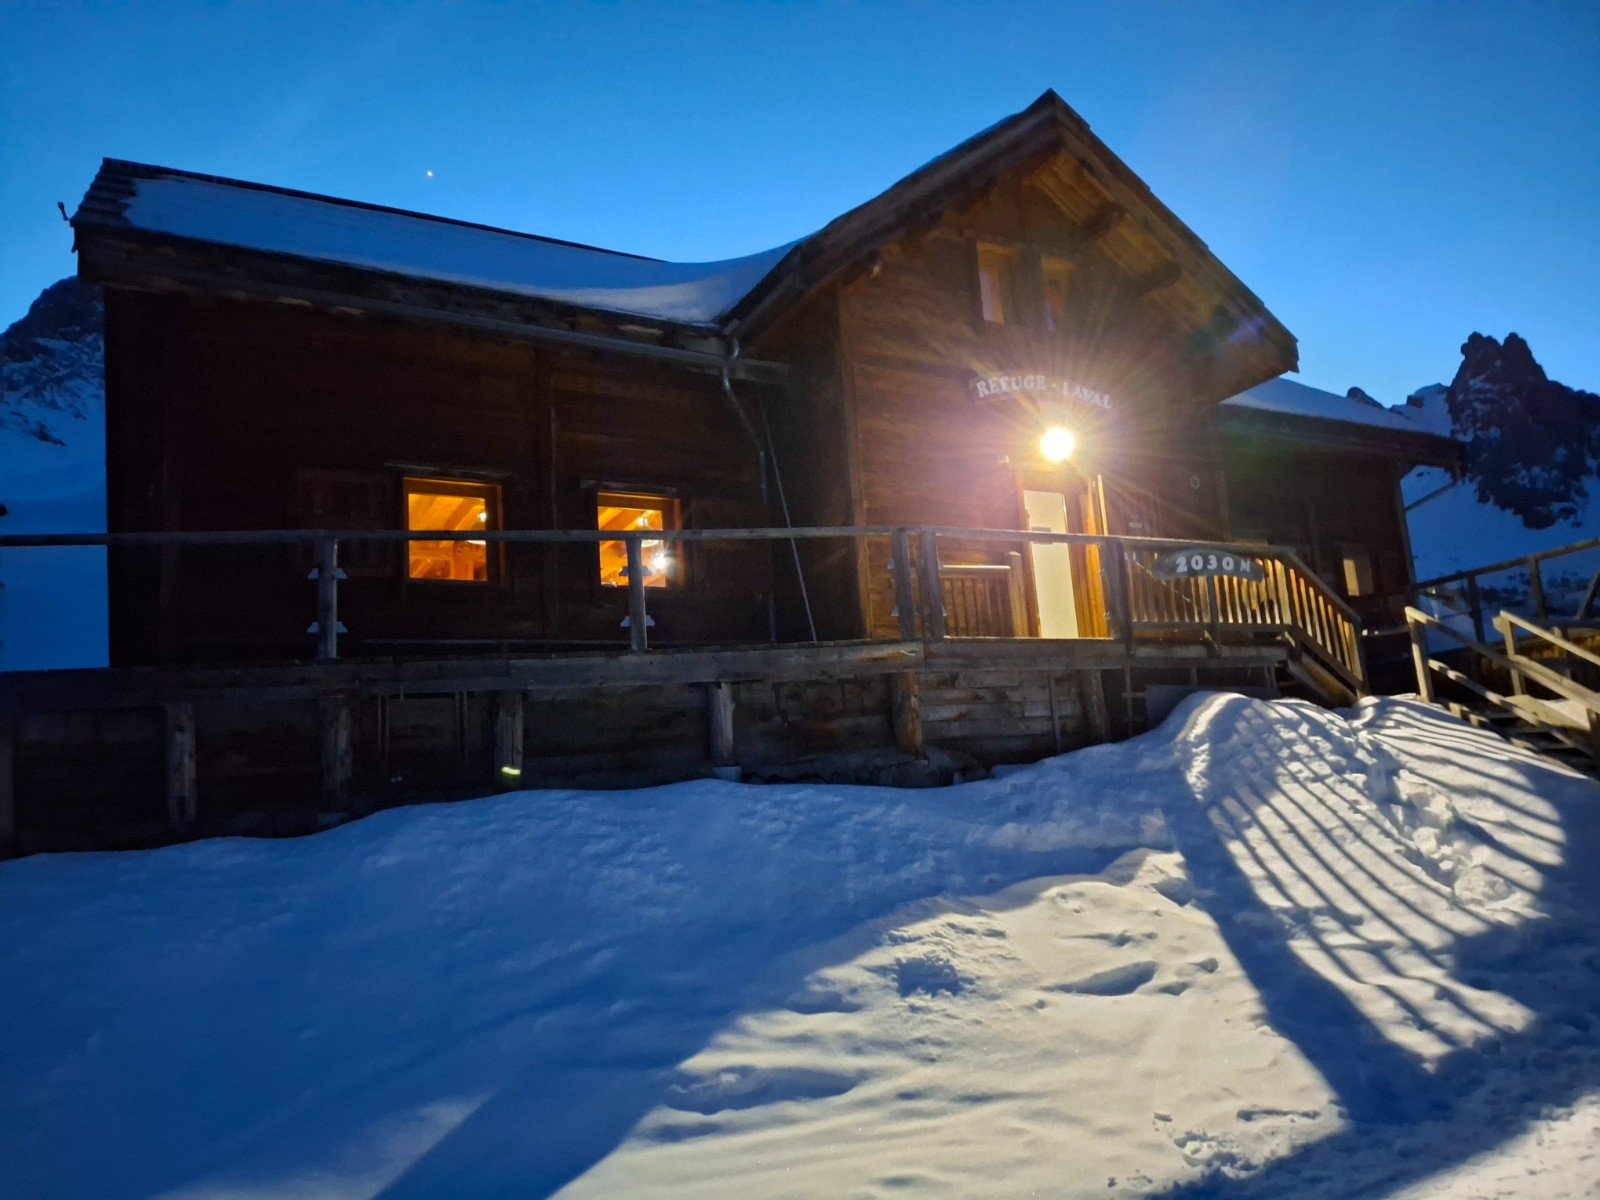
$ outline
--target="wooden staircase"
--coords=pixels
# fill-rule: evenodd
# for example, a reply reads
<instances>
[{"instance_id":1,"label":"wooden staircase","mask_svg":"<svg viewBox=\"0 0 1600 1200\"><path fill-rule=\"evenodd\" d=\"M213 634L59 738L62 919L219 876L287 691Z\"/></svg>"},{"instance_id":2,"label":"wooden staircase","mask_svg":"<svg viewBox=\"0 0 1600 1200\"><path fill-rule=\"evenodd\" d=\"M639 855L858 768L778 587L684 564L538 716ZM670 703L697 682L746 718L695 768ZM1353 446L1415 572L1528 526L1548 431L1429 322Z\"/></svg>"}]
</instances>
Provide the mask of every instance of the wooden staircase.
<instances>
[{"instance_id":1,"label":"wooden staircase","mask_svg":"<svg viewBox=\"0 0 1600 1200\"><path fill-rule=\"evenodd\" d=\"M1595 777L1600 777L1600 663L1600 654L1572 639L1573 632L1544 627L1506 610L1492 620L1504 643L1500 650L1485 644L1417 608L1406 609L1419 694L1425 702L1440 704L1471 724L1496 731L1513 742ZM1429 633L1447 645L1449 650L1430 650Z\"/></svg>"}]
</instances>

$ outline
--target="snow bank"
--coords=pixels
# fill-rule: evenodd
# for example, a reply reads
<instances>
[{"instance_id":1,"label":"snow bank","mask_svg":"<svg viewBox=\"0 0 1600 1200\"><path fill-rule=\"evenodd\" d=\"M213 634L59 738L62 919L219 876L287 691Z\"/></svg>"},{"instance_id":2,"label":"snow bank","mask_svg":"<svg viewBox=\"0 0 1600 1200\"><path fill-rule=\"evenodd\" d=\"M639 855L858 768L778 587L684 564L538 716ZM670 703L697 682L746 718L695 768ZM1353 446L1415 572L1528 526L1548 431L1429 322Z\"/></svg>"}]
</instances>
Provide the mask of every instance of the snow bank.
<instances>
[{"instance_id":1,"label":"snow bank","mask_svg":"<svg viewBox=\"0 0 1600 1200\"><path fill-rule=\"evenodd\" d=\"M222 840L147 852L39 857L0 866L0 1169L20 1196L213 1197L1051 1195L1343 1195L1349 1187L1419 1184L1440 1169L1460 1180L1511 1177L1500 1146L1548 1108L1581 1132L1596 1078L1593 895L1584 879L1600 812L1595 786L1413 703L1380 701L1349 715L1220 695L1186 704L1156 733L955 788L923 791L697 783L626 793L542 792L388 812L308 839Z\"/></svg>"}]
</instances>

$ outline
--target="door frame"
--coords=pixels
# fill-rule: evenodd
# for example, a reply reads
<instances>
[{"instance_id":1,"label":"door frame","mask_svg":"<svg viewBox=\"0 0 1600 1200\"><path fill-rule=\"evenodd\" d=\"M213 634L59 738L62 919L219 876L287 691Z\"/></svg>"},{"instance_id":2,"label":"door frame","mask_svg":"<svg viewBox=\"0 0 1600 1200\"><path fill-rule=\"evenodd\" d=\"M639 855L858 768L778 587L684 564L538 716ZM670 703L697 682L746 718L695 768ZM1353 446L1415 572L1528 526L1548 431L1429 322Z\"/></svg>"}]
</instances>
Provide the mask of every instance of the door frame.
<instances>
[{"instance_id":1,"label":"door frame","mask_svg":"<svg viewBox=\"0 0 1600 1200\"><path fill-rule=\"evenodd\" d=\"M1026 531L1028 527L1025 493L1029 491L1059 492L1065 496L1068 529L1073 533L1104 534L1108 529L1103 478L1098 474L1091 475L1070 464L1051 470L1019 465L1015 471L1015 528ZM1099 547L1073 546L1070 553L1073 575L1073 588L1079 638L1109 638ZM1025 596L1029 625L1029 636L1040 637L1040 618L1032 553L1022 555L1026 580Z\"/></svg>"}]
</instances>

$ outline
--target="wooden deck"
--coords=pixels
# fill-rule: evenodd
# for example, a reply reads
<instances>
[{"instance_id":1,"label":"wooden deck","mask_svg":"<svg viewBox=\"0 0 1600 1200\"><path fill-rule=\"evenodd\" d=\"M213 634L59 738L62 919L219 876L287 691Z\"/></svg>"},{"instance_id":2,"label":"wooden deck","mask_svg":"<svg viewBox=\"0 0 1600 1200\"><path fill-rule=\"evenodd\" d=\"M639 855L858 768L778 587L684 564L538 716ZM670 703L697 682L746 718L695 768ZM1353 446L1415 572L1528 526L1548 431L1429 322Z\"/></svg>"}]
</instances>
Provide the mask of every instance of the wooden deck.
<instances>
[{"instance_id":1,"label":"wooden deck","mask_svg":"<svg viewBox=\"0 0 1600 1200\"><path fill-rule=\"evenodd\" d=\"M900 636L877 640L673 646L652 645L646 588L628 588L629 625L611 646L479 654L389 653L341 637L337 546L357 536L416 537L336 533L85 535L0 539L11 545L311 541L320 565L313 587L316 659L230 665L178 663L0 674L0 841L25 848L105 843L114 831L138 830L138 845L208 832L303 831L323 819L399 802L534 786L636 786L704 775L925 783L1139 733L1184 693L1204 686L1273 691L1288 678L1337 703L1361 692L1364 681L1355 616L1286 550L1214 546L1217 556L1254 564L1249 578L1164 578L1159 559L1187 544L1150 539L990 530L823 529L672 532L677 540L882 537L895 554L889 574ZM1108 637L960 636L985 629L1008 636L1028 623L1018 548L1031 541L1065 542L1090 549ZM502 540L563 541L623 540L636 561L644 534L512 530ZM940 562L941 537L956 545L999 543L1003 561L983 569Z\"/></svg>"}]
</instances>

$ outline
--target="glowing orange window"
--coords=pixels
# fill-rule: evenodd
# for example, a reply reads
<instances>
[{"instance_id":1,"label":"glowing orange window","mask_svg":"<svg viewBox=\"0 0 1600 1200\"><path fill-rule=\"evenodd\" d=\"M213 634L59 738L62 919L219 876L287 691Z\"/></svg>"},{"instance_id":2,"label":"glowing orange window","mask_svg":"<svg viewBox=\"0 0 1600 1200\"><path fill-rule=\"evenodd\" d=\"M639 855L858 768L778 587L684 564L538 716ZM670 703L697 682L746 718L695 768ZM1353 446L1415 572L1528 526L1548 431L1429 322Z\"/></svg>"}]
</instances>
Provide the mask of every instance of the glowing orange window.
<instances>
[{"instance_id":1,"label":"glowing orange window","mask_svg":"<svg viewBox=\"0 0 1600 1200\"><path fill-rule=\"evenodd\" d=\"M494 485L442 479L408 478L404 481L408 531L484 532L499 527L499 488ZM486 541L478 539L410 541L407 572L410 579L467 582L488 582L490 558Z\"/></svg>"},{"instance_id":2,"label":"glowing orange window","mask_svg":"<svg viewBox=\"0 0 1600 1200\"><path fill-rule=\"evenodd\" d=\"M678 505L674 498L641 493L599 492L597 498L597 528L602 531L659 531L678 528ZM673 557L666 540L644 539L641 545L645 573L644 587L665 588L673 582L675 574ZM620 541L601 541L599 545L600 582L603 586L626 587L628 583L626 542Z\"/></svg>"}]
</instances>

